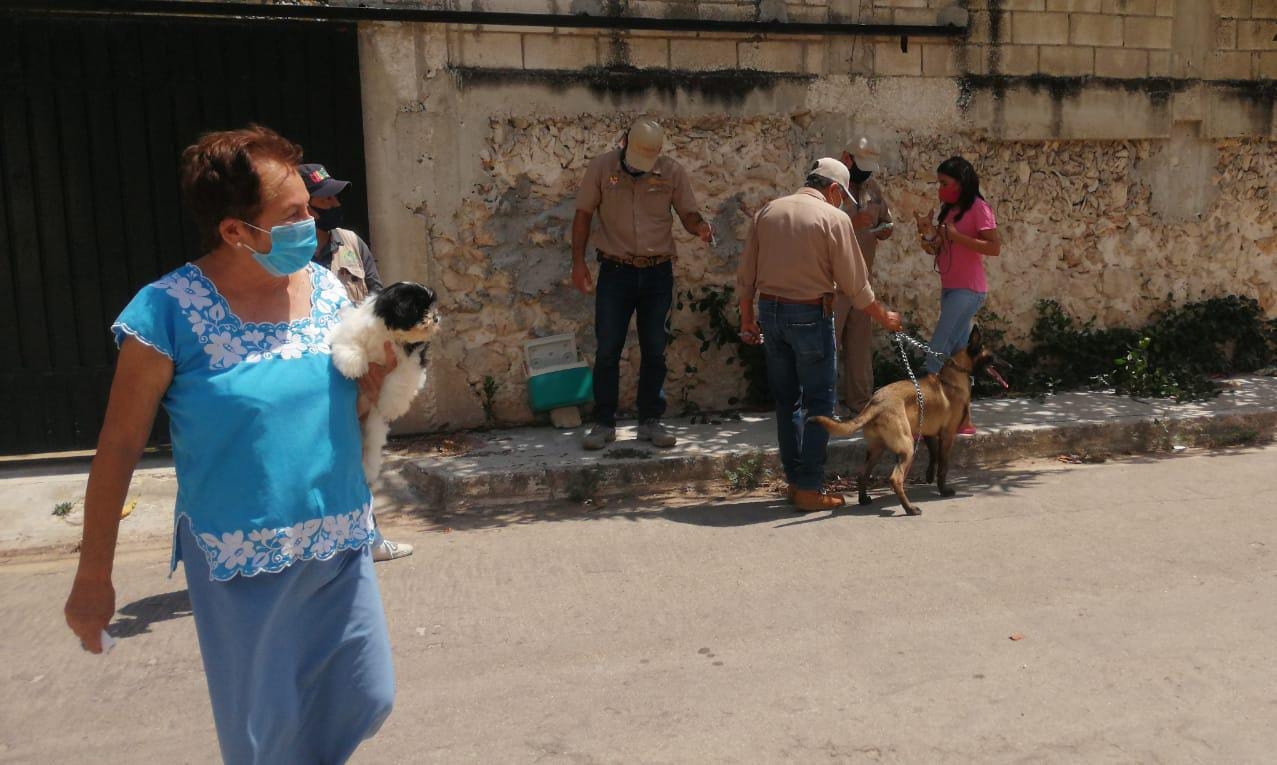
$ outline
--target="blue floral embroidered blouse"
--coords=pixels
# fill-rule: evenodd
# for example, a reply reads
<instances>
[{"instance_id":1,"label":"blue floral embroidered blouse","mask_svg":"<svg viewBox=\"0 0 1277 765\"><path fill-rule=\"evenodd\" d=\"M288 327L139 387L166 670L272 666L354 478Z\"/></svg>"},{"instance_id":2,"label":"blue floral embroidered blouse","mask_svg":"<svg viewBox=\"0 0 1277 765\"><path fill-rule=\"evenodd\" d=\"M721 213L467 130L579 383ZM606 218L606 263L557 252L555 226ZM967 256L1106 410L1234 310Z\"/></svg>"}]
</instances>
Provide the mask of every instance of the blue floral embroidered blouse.
<instances>
[{"instance_id":1,"label":"blue floral embroidered blouse","mask_svg":"<svg viewBox=\"0 0 1277 765\"><path fill-rule=\"evenodd\" d=\"M340 551L367 545L372 537L371 497L361 466L361 435L356 412L357 386L334 368L326 339L347 299L343 286L325 269L312 263L307 267L312 287L310 315L300 320L276 324L242 323L198 266L187 264L140 290L111 327L118 345L130 335L173 360L174 377L161 402L170 418L172 445L178 485L174 526L185 516L208 561L214 581L279 571L299 560L329 558ZM176 566L181 552L175 542L171 565Z\"/></svg>"}]
</instances>

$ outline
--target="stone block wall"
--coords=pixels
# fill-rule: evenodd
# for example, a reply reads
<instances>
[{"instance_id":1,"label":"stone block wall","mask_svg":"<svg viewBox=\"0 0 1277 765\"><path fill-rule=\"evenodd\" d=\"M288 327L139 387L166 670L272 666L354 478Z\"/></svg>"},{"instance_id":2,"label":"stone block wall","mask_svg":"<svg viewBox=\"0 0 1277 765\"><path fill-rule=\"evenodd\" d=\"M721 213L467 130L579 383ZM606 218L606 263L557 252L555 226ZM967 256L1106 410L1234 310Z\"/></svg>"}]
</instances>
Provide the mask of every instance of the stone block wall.
<instances>
[{"instance_id":1,"label":"stone block wall","mask_svg":"<svg viewBox=\"0 0 1277 765\"><path fill-rule=\"evenodd\" d=\"M520 347L532 337L571 331L591 358L593 302L569 287L570 227L577 184L590 158L614 145L635 115L649 112L668 126L670 154L688 167L704 212L720 231L717 247L707 247L675 228L680 253L675 272L680 290L729 286L753 211L796 186L812 157L835 154L859 132L875 136L885 149L882 181L901 221L894 238L880 249L874 282L882 298L924 328L936 320L938 287L931 260L915 247L912 213L934 210L934 168L956 152L975 162L1002 229L1005 256L989 263L991 309L1003 317L1012 338L1023 341L1040 298L1055 298L1076 315L1107 325L1138 323L1162 306L1229 292L1252 296L1277 315L1277 240L1269 184L1276 175L1271 58L1265 39L1277 0L967 0L970 32L958 39L864 37L606 31L399 24L360 25L373 244L388 277L423 279L441 290L449 341L432 350L434 372L412 424L426 430L482 424L482 380L499 381L495 413L506 422L528 421ZM929 25L955 4L928 0L830 0L826 3L668 3L630 1L624 11L636 15L806 13L817 19ZM674 312L667 390L675 414L685 402L718 409L744 394L744 380L722 349L702 353L694 332L706 319L684 307ZM622 404L632 403L639 354L632 343L624 361ZM487 10L529 9L528 4L492 1Z\"/></svg>"}]
</instances>

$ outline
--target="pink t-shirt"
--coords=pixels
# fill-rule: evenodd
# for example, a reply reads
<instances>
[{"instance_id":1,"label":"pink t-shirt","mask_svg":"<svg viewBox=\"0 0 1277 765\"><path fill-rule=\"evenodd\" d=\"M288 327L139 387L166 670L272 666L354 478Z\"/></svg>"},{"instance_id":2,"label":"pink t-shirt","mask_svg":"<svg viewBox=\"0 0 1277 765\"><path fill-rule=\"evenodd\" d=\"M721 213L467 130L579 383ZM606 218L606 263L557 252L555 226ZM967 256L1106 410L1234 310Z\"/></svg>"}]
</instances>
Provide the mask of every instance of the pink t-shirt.
<instances>
[{"instance_id":1,"label":"pink t-shirt","mask_svg":"<svg viewBox=\"0 0 1277 765\"><path fill-rule=\"evenodd\" d=\"M983 261L984 256L967 247L952 242L941 250L937 258L937 268L941 273L942 288L959 288L984 293L988 291ZM969 237L978 238L978 232L997 229L996 219L990 206L982 199L977 197L971 207L954 226L957 232ZM949 211L946 222L953 223L959 211L955 208Z\"/></svg>"}]
</instances>

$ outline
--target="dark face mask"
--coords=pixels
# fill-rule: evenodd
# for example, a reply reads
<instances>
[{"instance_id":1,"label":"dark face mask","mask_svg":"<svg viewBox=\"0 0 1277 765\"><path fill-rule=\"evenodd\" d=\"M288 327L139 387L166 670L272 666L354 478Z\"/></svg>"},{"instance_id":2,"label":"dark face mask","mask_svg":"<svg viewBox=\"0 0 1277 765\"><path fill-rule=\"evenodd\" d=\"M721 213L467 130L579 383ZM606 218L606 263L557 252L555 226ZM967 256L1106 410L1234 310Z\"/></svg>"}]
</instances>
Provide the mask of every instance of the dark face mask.
<instances>
[{"instance_id":1,"label":"dark face mask","mask_svg":"<svg viewBox=\"0 0 1277 765\"><path fill-rule=\"evenodd\" d=\"M646 174L645 171L638 170L630 166L627 161L627 157L625 149L622 150L621 160L622 168L633 177L639 177Z\"/></svg>"},{"instance_id":2,"label":"dark face mask","mask_svg":"<svg viewBox=\"0 0 1277 765\"><path fill-rule=\"evenodd\" d=\"M852 167L849 170L851 181L858 185L862 184L870 178L873 172L870 172L861 170L853 161Z\"/></svg>"},{"instance_id":3,"label":"dark face mask","mask_svg":"<svg viewBox=\"0 0 1277 765\"><path fill-rule=\"evenodd\" d=\"M331 231L341 226L343 219L343 207L337 207L321 209L317 208L312 208L316 222L316 228L325 231Z\"/></svg>"}]
</instances>

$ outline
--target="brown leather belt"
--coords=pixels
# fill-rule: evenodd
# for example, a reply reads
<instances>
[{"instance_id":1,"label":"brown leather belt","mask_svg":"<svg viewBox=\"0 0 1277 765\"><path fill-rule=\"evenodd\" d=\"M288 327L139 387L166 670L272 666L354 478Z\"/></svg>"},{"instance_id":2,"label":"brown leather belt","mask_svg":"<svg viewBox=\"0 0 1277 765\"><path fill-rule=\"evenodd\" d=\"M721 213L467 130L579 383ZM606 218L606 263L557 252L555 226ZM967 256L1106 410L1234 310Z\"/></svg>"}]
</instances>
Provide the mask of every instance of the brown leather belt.
<instances>
[{"instance_id":1,"label":"brown leather belt","mask_svg":"<svg viewBox=\"0 0 1277 765\"><path fill-rule=\"evenodd\" d=\"M601 251L596 251L599 260L642 269L653 267L664 264L672 259L671 255L649 256L637 256L623 257L610 255Z\"/></svg>"},{"instance_id":2,"label":"brown leather belt","mask_svg":"<svg viewBox=\"0 0 1277 765\"><path fill-rule=\"evenodd\" d=\"M785 304L820 306L823 302L822 298L806 299L791 299L765 293L758 293L759 300L770 301Z\"/></svg>"}]
</instances>

